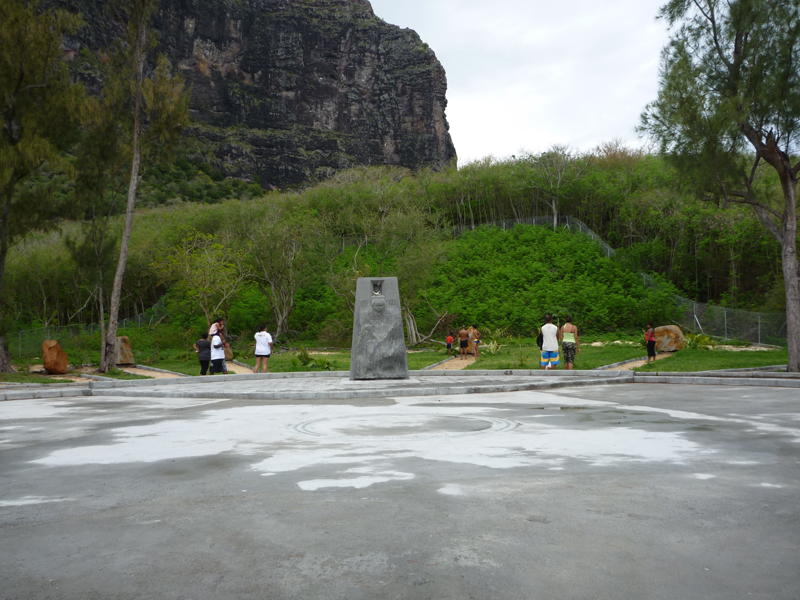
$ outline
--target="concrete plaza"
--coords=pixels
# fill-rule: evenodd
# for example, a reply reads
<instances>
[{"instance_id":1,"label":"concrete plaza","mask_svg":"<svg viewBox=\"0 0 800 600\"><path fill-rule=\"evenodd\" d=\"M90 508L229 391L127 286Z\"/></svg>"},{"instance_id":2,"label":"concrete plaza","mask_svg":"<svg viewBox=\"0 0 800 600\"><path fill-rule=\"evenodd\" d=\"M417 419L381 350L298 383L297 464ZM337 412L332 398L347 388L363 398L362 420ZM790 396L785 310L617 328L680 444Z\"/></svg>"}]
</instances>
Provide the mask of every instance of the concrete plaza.
<instances>
[{"instance_id":1,"label":"concrete plaza","mask_svg":"<svg viewBox=\"0 0 800 600\"><path fill-rule=\"evenodd\" d=\"M197 379L163 385L144 383L50 390L53 397L6 399L0 406L0 598L107 599L373 599L785 599L800 599L800 389L762 385L618 383L617 374L544 378L560 387L531 388L521 376L453 376L437 379L445 393L420 376L401 384L349 382L342 376L288 378L261 376Z\"/></svg>"}]
</instances>

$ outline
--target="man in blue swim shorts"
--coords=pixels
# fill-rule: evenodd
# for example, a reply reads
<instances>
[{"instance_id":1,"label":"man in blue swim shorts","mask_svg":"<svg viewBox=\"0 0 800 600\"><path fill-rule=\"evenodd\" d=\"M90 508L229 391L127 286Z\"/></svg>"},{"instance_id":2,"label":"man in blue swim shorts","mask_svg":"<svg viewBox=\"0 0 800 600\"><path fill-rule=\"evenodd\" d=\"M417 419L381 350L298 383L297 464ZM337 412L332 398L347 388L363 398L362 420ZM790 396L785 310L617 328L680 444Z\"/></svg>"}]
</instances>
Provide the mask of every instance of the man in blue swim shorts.
<instances>
[{"instance_id":1,"label":"man in blue swim shorts","mask_svg":"<svg viewBox=\"0 0 800 600\"><path fill-rule=\"evenodd\" d=\"M545 317L545 323L541 329L543 340L541 352L540 365L540 369L550 369L559 366L559 330L557 326L552 323L552 315L548 313Z\"/></svg>"}]
</instances>

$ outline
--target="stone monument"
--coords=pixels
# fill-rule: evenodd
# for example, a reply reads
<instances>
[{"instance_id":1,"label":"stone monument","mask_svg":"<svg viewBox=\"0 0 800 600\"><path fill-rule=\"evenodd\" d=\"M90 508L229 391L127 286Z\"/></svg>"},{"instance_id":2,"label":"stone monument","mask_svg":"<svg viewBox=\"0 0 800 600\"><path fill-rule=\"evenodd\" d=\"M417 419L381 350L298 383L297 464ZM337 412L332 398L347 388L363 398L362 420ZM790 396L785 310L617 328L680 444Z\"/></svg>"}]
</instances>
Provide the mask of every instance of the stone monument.
<instances>
[{"instance_id":1,"label":"stone monument","mask_svg":"<svg viewBox=\"0 0 800 600\"><path fill-rule=\"evenodd\" d=\"M351 358L350 380L403 379L408 378L408 369L401 314L398 283L396 277L366 277L357 279Z\"/></svg>"}]
</instances>

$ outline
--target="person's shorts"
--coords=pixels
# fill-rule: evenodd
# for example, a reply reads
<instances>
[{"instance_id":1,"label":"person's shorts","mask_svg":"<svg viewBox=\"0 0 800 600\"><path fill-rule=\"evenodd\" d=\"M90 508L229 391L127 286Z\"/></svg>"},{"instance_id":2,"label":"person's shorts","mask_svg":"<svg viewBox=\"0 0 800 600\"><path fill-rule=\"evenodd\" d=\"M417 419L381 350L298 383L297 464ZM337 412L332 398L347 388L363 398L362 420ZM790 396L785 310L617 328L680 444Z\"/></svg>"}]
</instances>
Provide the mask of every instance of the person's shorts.
<instances>
[{"instance_id":1,"label":"person's shorts","mask_svg":"<svg viewBox=\"0 0 800 600\"><path fill-rule=\"evenodd\" d=\"M267 358L268 358L272 355L270 354L255 354L256 357Z\"/></svg>"},{"instance_id":2,"label":"person's shorts","mask_svg":"<svg viewBox=\"0 0 800 600\"><path fill-rule=\"evenodd\" d=\"M452 348L452 343L447 343L446 346L447 350L451 350Z\"/></svg>"},{"instance_id":3,"label":"person's shorts","mask_svg":"<svg viewBox=\"0 0 800 600\"><path fill-rule=\"evenodd\" d=\"M468 347L469 341L467 340L460 340L460 348L466 348Z\"/></svg>"},{"instance_id":4,"label":"person's shorts","mask_svg":"<svg viewBox=\"0 0 800 600\"><path fill-rule=\"evenodd\" d=\"M571 342L564 342L562 345L562 350L564 355L564 359L565 363L574 364L577 350L576 344Z\"/></svg>"},{"instance_id":5,"label":"person's shorts","mask_svg":"<svg viewBox=\"0 0 800 600\"><path fill-rule=\"evenodd\" d=\"M559 355L558 351L542 351L541 353L540 366L544 367L548 366L554 367L559 365Z\"/></svg>"}]
</instances>

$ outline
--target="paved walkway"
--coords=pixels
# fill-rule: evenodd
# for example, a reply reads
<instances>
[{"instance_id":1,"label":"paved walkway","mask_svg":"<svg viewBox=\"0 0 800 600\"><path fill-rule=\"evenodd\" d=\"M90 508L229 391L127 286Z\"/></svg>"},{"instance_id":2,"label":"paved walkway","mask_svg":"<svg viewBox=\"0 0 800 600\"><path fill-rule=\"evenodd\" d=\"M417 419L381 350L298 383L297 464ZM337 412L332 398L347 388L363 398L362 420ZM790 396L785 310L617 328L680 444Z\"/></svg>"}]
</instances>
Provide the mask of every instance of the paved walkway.
<instances>
[{"instance_id":1,"label":"paved walkway","mask_svg":"<svg viewBox=\"0 0 800 600\"><path fill-rule=\"evenodd\" d=\"M90 396L0 401L0 530L4 551L0 565L3 598L110 599L150 598L235 599L442 599L592 598L598 600L657 600L673 598L796 600L800 582L800 414L796 388L631 384L525 391L310 401L233 398L236 392L296 385L295 379L244 375L193 381L118 382L115 389L150 389L145 396L103 395L100 387ZM168 397L167 391L199 384L212 392L209 397ZM489 375L434 373L430 380L476 382ZM311 389L336 378L307 376Z\"/></svg>"}]
</instances>

